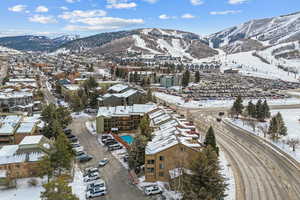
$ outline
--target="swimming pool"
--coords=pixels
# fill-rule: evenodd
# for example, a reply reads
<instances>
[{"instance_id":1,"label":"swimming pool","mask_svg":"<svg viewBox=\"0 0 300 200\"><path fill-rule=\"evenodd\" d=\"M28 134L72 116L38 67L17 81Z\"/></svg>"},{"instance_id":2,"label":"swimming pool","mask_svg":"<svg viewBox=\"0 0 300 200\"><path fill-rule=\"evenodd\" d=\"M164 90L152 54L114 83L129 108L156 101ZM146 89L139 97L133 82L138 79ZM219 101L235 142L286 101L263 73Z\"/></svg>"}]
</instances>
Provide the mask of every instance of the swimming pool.
<instances>
[{"instance_id":1,"label":"swimming pool","mask_svg":"<svg viewBox=\"0 0 300 200\"><path fill-rule=\"evenodd\" d=\"M128 144L131 144L133 141L133 137L129 135L123 135L125 136L120 136L120 138Z\"/></svg>"}]
</instances>

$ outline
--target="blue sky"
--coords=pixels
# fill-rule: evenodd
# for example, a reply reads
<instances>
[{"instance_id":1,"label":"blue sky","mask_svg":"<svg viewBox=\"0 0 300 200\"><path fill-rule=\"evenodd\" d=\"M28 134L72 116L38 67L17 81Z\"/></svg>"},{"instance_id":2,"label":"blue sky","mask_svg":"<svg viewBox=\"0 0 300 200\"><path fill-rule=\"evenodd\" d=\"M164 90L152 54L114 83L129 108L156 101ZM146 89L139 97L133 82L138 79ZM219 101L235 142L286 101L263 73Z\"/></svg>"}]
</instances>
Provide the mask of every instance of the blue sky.
<instances>
[{"instance_id":1,"label":"blue sky","mask_svg":"<svg viewBox=\"0 0 300 200\"><path fill-rule=\"evenodd\" d=\"M140 28L147 28L154 27L176 29L188 31L204 35L216 32L228 27L239 24L252 19L262 18L280 15L300 11L300 0L196 0L1 0L0 9L0 15L1 19L0 28L0 35L9 35L32 34L51 35L59 33L89 35L102 32Z\"/></svg>"}]
</instances>

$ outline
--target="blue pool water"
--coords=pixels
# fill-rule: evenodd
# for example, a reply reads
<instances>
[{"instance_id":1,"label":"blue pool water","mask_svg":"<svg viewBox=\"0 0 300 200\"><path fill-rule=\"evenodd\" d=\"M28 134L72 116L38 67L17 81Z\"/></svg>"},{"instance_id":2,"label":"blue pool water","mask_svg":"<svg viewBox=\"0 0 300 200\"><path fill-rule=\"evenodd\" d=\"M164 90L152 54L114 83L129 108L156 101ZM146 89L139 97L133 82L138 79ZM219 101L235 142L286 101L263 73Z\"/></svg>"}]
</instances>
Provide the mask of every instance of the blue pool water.
<instances>
[{"instance_id":1,"label":"blue pool water","mask_svg":"<svg viewBox=\"0 0 300 200\"><path fill-rule=\"evenodd\" d=\"M120 138L128 144L131 144L133 141L133 137L129 135L123 135L125 136L120 136Z\"/></svg>"}]
</instances>

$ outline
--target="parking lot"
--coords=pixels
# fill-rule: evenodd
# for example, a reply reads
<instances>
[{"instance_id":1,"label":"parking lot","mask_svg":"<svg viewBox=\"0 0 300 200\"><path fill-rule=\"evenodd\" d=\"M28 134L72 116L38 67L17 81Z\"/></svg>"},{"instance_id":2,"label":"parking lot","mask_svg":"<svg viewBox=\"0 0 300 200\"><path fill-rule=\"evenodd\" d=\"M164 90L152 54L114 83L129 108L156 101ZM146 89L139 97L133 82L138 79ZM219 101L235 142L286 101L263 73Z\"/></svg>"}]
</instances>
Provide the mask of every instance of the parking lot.
<instances>
[{"instance_id":1,"label":"parking lot","mask_svg":"<svg viewBox=\"0 0 300 200\"><path fill-rule=\"evenodd\" d=\"M151 199L155 199L155 197L148 197L143 194L136 186L131 184L128 178L128 171L113 157L109 151L108 151L102 146L97 142L97 137L90 134L87 130L84 123L87 119L82 118L78 119L74 119L73 123L70 126L74 134L79 138L80 144L84 147L84 151L93 156L93 158L91 161L84 163L78 165L82 170L88 167L96 167L101 159L105 158L109 158L110 161L107 165L100 169L100 173L101 177L105 180L108 192L105 196L94 198L96 200L101 200L105 199L110 200L136 200Z\"/></svg>"}]
</instances>

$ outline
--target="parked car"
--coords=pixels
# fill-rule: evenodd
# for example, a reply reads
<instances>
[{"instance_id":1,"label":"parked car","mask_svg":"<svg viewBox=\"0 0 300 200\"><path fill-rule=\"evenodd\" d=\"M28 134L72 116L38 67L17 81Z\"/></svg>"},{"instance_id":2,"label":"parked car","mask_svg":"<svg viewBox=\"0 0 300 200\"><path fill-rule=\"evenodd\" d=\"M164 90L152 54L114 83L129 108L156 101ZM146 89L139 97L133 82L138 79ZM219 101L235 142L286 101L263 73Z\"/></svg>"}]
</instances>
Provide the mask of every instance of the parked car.
<instances>
[{"instance_id":1,"label":"parked car","mask_svg":"<svg viewBox=\"0 0 300 200\"><path fill-rule=\"evenodd\" d=\"M116 142L116 140L111 138L107 139L103 142L105 145L108 145L109 143Z\"/></svg>"},{"instance_id":2,"label":"parked car","mask_svg":"<svg viewBox=\"0 0 300 200\"><path fill-rule=\"evenodd\" d=\"M73 143L69 144L73 147L72 148L82 147L81 146L79 143L80 142L75 142L77 143Z\"/></svg>"},{"instance_id":3,"label":"parked car","mask_svg":"<svg viewBox=\"0 0 300 200\"><path fill-rule=\"evenodd\" d=\"M75 136L70 138L69 137L69 141L73 143L76 142L78 142L78 138Z\"/></svg>"},{"instance_id":4,"label":"parked car","mask_svg":"<svg viewBox=\"0 0 300 200\"><path fill-rule=\"evenodd\" d=\"M129 156L127 155L126 154L123 158L124 163L125 162L129 162L128 161Z\"/></svg>"},{"instance_id":5,"label":"parked car","mask_svg":"<svg viewBox=\"0 0 300 200\"><path fill-rule=\"evenodd\" d=\"M99 169L97 168L89 167L91 168L86 168L84 171L83 177L84 175L84 177L87 176L92 173L97 172L99 173Z\"/></svg>"},{"instance_id":6,"label":"parked car","mask_svg":"<svg viewBox=\"0 0 300 200\"><path fill-rule=\"evenodd\" d=\"M96 187L91 190L87 191L86 196L87 199L96 197L105 195L107 192L106 187Z\"/></svg>"},{"instance_id":7,"label":"parked car","mask_svg":"<svg viewBox=\"0 0 300 200\"><path fill-rule=\"evenodd\" d=\"M115 140L111 140L113 141L110 141L105 144L107 146L109 146L114 145L119 143Z\"/></svg>"},{"instance_id":8,"label":"parked car","mask_svg":"<svg viewBox=\"0 0 300 200\"><path fill-rule=\"evenodd\" d=\"M70 134L67 135L68 138L71 138L76 137L76 136L70 133Z\"/></svg>"},{"instance_id":9,"label":"parked car","mask_svg":"<svg viewBox=\"0 0 300 200\"><path fill-rule=\"evenodd\" d=\"M109 139L113 139L114 138L110 135L106 134L107 135L102 135L101 140L103 143L107 140Z\"/></svg>"},{"instance_id":10,"label":"parked car","mask_svg":"<svg viewBox=\"0 0 300 200\"><path fill-rule=\"evenodd\" d=\"M83 151L75 151L75 156L77 157L82 155L86 153Z\"/></svg>"},{"instance_id":11,"label":"parked car","mask_svg":"<svg viewBox=\"0 0 300 200\"><path fill-rule=\"evenodd\" d=\"M86 192L87 191L94 189L92 188L99 187L105 187L105 183L103 179L99 179L95 181L87 184Z\"/></svg>"},{"instance_id":12,"label":"parked car","mask_svg":"<svg viewBox=\"0 0 300 200\"><path fill-rule=\"evenodd\" d=\"M94 181L100 179L100 176L98 172L95 172L91 173L85 177L84 178L84 182L89 182Z\"/></svg>"},{"instance_id":13,"label":"parked car","mask_svg":"<svg viewBox=\"0 0 300 200\"><path fill-rule=\"evenodd\" d=\"M111 151L121 149L124 147L118 143L119 144L113 144L108 146L108 150Z\"/></svg>"},{"instance_id":14,"label":"parked car","mask_svg":"<svg viewBox=\"0 0 300 200\"><path fill-rule=\"evenodd\" d=\"M72 133L72 130L68 128L65 128L64 131L65 134L68 135Z\"/></svg>"},{"instance_id":15,"label":"parked car","mask_svg":"<svg viewBox=\"0 0 300 200\"><path fill-rule=\"evenodd\" d=\"M155 185L149 185L151 186L146 186L144 189L144 194L148 196L150 195L161 194L162 192L162 190L159 186Z\"/></svg>"},{"instance_id":16,"label":"parked car","mask_svg":"<svg viewBox=\"0 0 300 200\"><path fill-rule=\"evenodd\" d=\"M107 158L103 158L105 159L100 160L98 164L98 167L102 167L106 165L109 161L109 159Z\"/></svg>"},{"instance_id":17,"label":"parked car","mask_svg":"<svg viewBox=\"0 0 300 200\"><path fill-rule=\"evenodd\" d=\"M85 149L81 146L72 148L75 152L79 151L83 151Z\"/></svg>"},{"instance_id":18,"label":"parked car","mask_svg":"<svg viewBox=\"0 0 300 200\"><path fill-rule=\"evenodd\" d=\"M76 159L80 162L87 162L91 160L92 158L93 160L93 157L87 154L82 154L84 155L77 156Z\"/></svg>"}]
</instances>

